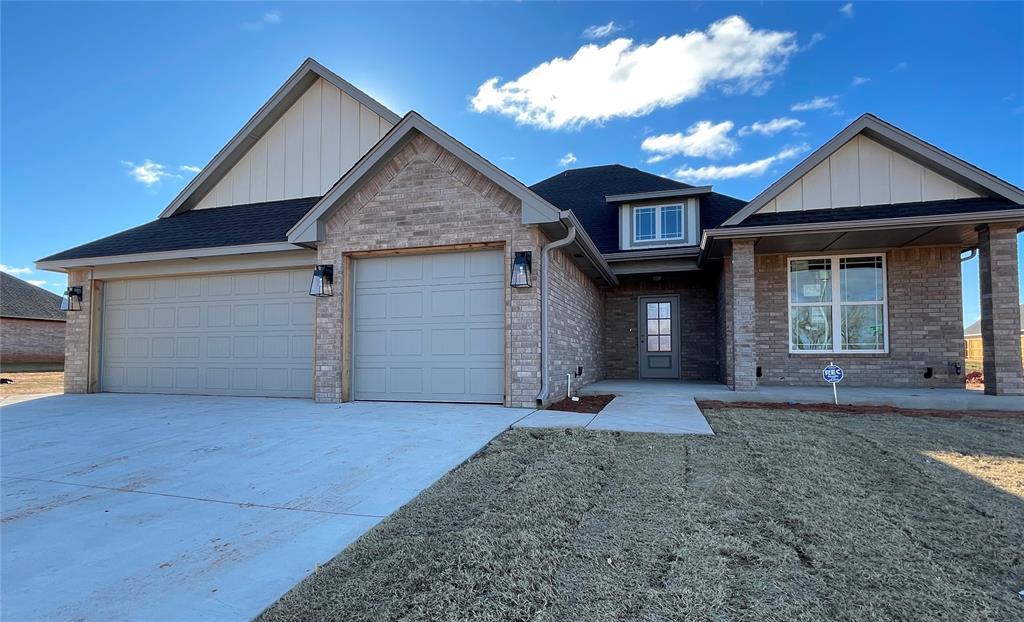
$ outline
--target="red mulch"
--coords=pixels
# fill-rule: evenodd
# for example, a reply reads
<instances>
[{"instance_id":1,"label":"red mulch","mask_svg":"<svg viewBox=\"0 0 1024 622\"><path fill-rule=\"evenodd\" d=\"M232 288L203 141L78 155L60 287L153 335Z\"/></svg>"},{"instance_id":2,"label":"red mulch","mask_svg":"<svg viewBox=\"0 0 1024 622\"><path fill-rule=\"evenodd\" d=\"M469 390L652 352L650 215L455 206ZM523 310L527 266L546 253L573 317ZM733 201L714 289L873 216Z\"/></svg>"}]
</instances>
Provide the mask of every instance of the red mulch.
<instances>
[{"instance_id":1,"label":"red mulch","mask_svg":"<svg viewBox=\"0 0 1024 622\"><path fill-rule=\"evenodd\" d=\"M782 403L730 402L708 400L696 402L701 409L725 409L729 408L746 409L779 410L795 410L805 412L823 412L845 414L878 415L898 415L912 417L933 417L957 419L965 417L1015 418L1024 418L1024 412L1016 411L957 411L926 409L913 409L874 405L837 405L828 403L812 404Z\"/></svg>"},{"instance_id":2,"label":"red mulch","mask_svg":"<svg viewBox=\"0 0 1024 622\"><path fill-rule=\"evenodd\" d=\"M616 397L615 395L597 395L593 396L581 396L577 402L567 398L552 404L546 409L560 411L581 413L596 414L600 412L604 407Z\"/></svg>"}]
</instances>

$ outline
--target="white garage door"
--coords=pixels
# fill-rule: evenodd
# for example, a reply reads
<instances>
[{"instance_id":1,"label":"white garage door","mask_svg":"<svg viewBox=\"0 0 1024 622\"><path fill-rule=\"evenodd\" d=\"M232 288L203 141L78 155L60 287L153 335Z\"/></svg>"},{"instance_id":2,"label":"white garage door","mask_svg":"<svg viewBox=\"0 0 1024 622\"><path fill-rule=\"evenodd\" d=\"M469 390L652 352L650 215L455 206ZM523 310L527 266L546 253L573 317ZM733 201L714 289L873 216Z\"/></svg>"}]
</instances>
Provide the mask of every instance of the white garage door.
<instances>
[{"instance_id":1,"label":"white garage door","mask_svg":"<svg viewBox=\"0 0 1024 622\"><path fill-rule=\"evenodd\" d=\"M313 299L308 296L310 271L302 270L111 281L104 284L103 297L100 385L103 391L287 397L312 397L312 333L314 312Z\"/></svg>"},{"instance_id":2,"label":"white garage door","mask_svg":"<svg viewBox=\"0 0 1024 622\"><path fill-rule=\"evenodd\" d=\"M355 262L354 283L353 398L364 400L502 403L504 396L504 350L505 264L503 250L360 259Z\"/></svg>"}]
</instances>

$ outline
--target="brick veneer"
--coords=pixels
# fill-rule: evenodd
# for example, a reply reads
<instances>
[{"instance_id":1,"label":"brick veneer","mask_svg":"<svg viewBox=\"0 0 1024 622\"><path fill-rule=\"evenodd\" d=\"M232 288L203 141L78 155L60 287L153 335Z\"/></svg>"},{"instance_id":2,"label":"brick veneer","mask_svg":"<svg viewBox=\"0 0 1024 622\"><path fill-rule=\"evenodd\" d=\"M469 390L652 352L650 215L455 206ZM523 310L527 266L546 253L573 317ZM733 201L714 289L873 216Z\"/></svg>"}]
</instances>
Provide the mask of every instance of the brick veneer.
<instances>
[{"instance_id":1,"label":"brick veneer","mask_svg":"<svg viewBox=\"0 0 1024 622\"><path fill-rule=\"evenodd\" d=\"M552 252L549 279L550 292L549 302L549 399L555 402L566 395L567 373L574 374L573 383L575 387L605 378L605 306L603 292L569 257L564 250ZM584 368L582 377L574 377L578 365Z\"/></svg>"},{"instance_id":2,"label":"brick veneer","mask_svg":"<svg viewBox=\"0 0 1024 622\"><path fill-rule=\"evenodd\" d=\"M344 286L344 252L429 247L497 241L503 243L508 266L513 251L533 251L536 282L540 283L539 258L543 235L536 226L523 226L520 216L521 202L429 138L417 133L326 221L325 239L318 247L319 263L333 264L335 272L335 296L316 300L314 393L316 401L337 402L349 391L342 384ZM506 405L532 407L540 387L540 287L506 290L506 365L509 385Z\"/></svg>"},{"instance_id":3,"label":"brick veneer","mask_svg":"<svg viewBox=\"0 0 1024 622\"><path fill-rule=\"evenodd\" d=\"M62 365L65 357L65 322L57 320L47 320L16 318L0 318L0 361L5 369L12 364L37 364Z\"/></svg>"},{"instance_id":4,"label":"brick veneer","mask_svg":"<svg viewBox=\"0 0 1024 622\"><path fill-rule=\"evenodd\" d=\"M67 313L65 325L64 389L65 393L86 393L90 391L90 356L91 342L90 338L93 308L93 283L90 272L85 270L76 270L68 272L68 286L83 286L83 298L80 311Z\"/></svg>"},{"instance_id":5,"label":"brick veneer","mask_svg":"<svg viewBox=\"0 0 1024 622\"><path fill-rule=\"evenodd\" d=\"M756 257L757 339L757 363L762 369L761 384L810 385L821 383L821 368L833 359L846 373L842 385L853 386L907 387L963 387L964 379L949 368L950 363L963 364L964 354L959 247L900 248L886 253L888 301L889 354L837 354L833 355L789 354L788 347L787 257L778 255ZM932 368L932 377L925 378L926 368Z\"/></svg>"},{"instance_id":6,"label":"brick veneer","mask_svg":"<svg viewBox=\"0 0 1024 622\"><path fill-rule=\"evenodd\" d=\"M731 277L728 294L731 302L730 314L726 321L731 325L732 365L731 387L737 391L748 391L756 388L757 380L756 374L757 360L755 327L756 307L755 267L754 240L734 240L732 244L731 257Z\"/></svg>"},{"instance_id":7,"label":"brick veneer","mask_svg":"<svg viewBox=\"0 0 1024 622\"><path fill-rule=\"evenodd\" d=\"M1024 394L1024 378L1022 374L1021 350L1018 346L1020 322L1017 239L1016 225L1012 224L979 226L979 275L981 299L981 327L983 347L983 366L985 393L996 395L1015 395Z\"/></svg>"},{"instance_id":8,"label":"brick veneer","mask_svg":"<svg viewBox=\"0 0 1024 622\"><path fill-rule=\"evenodd\" d=\"M619 286L605 291L605 367L608 378L638 378L638 296L678 294L680 299L679 317L680 345L680 375L683 380L713 380L719 377L718 310L716 295L718 274L714 269L667 275L656 281L651 277L621 278Z\"/></svg>"}]
</instances>

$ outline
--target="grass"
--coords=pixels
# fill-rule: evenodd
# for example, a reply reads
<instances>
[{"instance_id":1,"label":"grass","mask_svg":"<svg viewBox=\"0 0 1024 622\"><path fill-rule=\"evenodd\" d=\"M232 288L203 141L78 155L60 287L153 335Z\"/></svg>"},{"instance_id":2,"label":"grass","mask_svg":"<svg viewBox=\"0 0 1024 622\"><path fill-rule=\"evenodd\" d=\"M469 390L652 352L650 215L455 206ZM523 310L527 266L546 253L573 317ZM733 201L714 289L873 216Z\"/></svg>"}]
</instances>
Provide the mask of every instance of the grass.
<instances>
[{"instance_id":1,"label":"grass","mask_svg":"<svg viewBox=\"0 0 1024 622\"><path fill-rule=\"evenodd\" d=\"M570 620L1024 620L1024 546L1024 419L907 417L722 408L707 413L717 436L706 437L557 430L508 431L303 581L260 617L264 622L292 620L529 620L539 622Z\"/></svg>"},{"instance_id":2,"label":"grass","mask_svg":"<svg viewBox=\"0 0 1024 622\"><path fill-rule=\"evenodd\" d=\"M0 384L0 396L57 393L63 393L64 387L64 375L62 371L54 372L6 372L0 373L0 377L12 379L15 383L9 384Z\"/></svg>"}]
</instances>

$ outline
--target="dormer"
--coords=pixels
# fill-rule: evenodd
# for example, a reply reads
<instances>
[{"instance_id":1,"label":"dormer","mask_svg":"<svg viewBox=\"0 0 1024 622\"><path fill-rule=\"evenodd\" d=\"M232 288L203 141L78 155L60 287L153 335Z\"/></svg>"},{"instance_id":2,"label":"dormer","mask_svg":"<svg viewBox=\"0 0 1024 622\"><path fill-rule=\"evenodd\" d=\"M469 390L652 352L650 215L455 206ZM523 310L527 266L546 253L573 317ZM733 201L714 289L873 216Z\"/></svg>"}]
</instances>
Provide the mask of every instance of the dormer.
<instances>
[{"instance_id":1,"label":"dormer","mask_svg":"<svg viewBox=\"0 0 1024 622\"><path fill-rule=\"evenodd\" d=\"M647 250L677 247L695 247L700 243L701 224L700 220L701 206L701 197L711 194L711 186L703 186L659 191L609 195L605 197L607 203L618 207L619 239L618 251Z\"/></svg>"}]
</instances>

